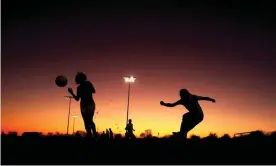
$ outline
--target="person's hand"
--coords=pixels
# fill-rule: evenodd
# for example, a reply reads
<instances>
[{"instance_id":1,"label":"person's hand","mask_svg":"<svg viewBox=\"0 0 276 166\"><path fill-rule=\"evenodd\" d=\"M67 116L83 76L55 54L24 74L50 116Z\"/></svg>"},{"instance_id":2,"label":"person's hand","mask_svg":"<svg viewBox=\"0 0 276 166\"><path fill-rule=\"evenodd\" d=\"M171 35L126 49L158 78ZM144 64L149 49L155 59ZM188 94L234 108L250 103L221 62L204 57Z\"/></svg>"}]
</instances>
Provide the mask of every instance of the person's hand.
<instances>
[{"instance_id":1,"label":"person's hand","mask_svg":"<svg viewBox=\"0 0 276 166\"><path fill-rule=\"evenodd\" d=\"M214 103L217 101L214 99L210 100Z\"/></svg>"},{"instance_id":2,"label":"person's hand","mask_svg":"<svg viewBox=\"0 0 276 166\"><path fill-rule=\"evenodd\" d=\"M68 91L71 95L73 92L72 88L68 88Z\"/></svg>"},{"instance_id":3,"label":"person's hand","mask_svg":"<svg viewBox=\"0 0 276 166\"><path fill-rule=\"evenodd\" d=\"M165 104L164 101L160 101L160 105L164 106L163 105Z\"/></svg>"}]
</instances>

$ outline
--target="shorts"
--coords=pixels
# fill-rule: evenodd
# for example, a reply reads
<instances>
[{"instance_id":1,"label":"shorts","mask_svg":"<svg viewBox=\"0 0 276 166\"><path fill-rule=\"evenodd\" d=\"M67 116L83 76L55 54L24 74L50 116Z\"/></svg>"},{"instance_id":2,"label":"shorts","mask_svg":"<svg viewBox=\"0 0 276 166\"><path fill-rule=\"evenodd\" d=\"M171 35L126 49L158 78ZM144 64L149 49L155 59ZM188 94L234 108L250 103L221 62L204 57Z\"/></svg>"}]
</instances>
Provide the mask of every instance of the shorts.
<instances>
[{"instance_id":1,"label":"shorts","mask_svg":"<svg viewBox=\"0 0 276 166\"><path fill-rule=\"evenodd\" d=\"M192 129L203 120L203 115L198 115L190 113L185 113L182 118L182 127L181 125L182 130L186 130L188 131Z\"/></svg>"}]
</instances>

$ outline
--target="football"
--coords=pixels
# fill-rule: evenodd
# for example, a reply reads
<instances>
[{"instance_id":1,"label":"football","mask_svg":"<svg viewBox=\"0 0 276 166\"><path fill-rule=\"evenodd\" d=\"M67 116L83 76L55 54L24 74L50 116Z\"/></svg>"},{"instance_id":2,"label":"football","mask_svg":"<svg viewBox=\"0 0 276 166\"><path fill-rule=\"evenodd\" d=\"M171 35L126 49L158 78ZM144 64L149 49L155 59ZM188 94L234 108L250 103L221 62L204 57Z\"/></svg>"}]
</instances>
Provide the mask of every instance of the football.
<instances>
[{"instance_id":1,"label":"football","mask_svg":"<svg viewBox=\"0 0 276 166\"><path fill-rule=\"evenodd\" d=\"M63 75L59 75L58 77L57 75L55 82L58 87L65 87L66 86L68 81L66 77Z\"/></svg>"}]
</instances>

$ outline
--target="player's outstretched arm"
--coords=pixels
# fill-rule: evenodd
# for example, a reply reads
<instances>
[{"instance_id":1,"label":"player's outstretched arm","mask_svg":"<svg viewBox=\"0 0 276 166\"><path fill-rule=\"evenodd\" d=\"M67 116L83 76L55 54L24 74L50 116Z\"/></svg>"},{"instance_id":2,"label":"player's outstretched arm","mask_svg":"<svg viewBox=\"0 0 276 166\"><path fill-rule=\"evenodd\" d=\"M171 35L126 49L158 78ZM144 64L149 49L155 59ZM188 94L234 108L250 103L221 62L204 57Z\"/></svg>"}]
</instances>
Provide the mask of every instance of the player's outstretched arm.
<instances>
[{"instance_id":1,"label":"player's outstretched arm","mask_svg":"<svg viewBox=\"0 0 276 166\"><path fill-rule=\"evenodd\" d=\"M197 96L196 95L197 100L203 100L210 101L215 103L217 101L214 99L209 97Z\"/></svg>"},{"instance_id":2,"label":"player's outstretched arm","mask_svg":"<svg viewBox=\"0 0 276 166\"><path fill-rule=\"evenodd\" d=\"M163 101L162 101L159 103L163 106L170 107L174 107L180 104L180 100L174 103L166 103Z\"/></svg>"}]
</instances>

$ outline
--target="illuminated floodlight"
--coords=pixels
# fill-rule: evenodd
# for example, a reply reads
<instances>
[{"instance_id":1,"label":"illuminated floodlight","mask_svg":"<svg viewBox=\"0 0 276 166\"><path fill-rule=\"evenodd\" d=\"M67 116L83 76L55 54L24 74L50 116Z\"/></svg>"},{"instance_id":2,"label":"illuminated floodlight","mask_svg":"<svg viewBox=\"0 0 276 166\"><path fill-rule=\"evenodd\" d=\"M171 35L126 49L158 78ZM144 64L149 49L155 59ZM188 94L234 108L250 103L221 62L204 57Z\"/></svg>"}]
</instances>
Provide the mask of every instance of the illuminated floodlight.
<instances>
[{"instance_id":1,"label":"illuminated floodlight","mask_svg":"<svg viewBox=\"0 0 276 166\"><path fill-rule=\"evenodd\" d=\"M132 76L128 76L130 77L124 77L124 81L128 83L132 83L135 82L136 78Z\"/></svg>"}]
</instances>

